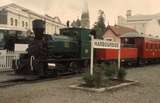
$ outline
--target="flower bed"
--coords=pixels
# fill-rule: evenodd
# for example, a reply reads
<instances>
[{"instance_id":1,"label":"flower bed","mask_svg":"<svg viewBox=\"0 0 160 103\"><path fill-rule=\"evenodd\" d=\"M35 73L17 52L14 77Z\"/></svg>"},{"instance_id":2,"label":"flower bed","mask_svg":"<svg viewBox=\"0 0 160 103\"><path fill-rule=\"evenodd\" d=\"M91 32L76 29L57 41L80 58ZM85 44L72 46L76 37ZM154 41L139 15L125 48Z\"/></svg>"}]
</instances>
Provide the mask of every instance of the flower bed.
<instances>
[{"instance_id":1,"label":"flower bed","mask_svg":"<svg viewBox=\"0 0 160 103\"><path fill-rule=\"evenodd\" d=\"M102 84L99 88L93 87L89 87L84 84L86 83L84 83L73 85L68 86L73 89L84 90L84 91L97 92L101 92L113 90L119 89L125 87L132 85L135 85L139 83L138 81L127 80L121 81L120 81L116 79L112 79L114 80L110 80L110 81L106 83L104 81L103 86Z\"/></svg>"}]
</instances>

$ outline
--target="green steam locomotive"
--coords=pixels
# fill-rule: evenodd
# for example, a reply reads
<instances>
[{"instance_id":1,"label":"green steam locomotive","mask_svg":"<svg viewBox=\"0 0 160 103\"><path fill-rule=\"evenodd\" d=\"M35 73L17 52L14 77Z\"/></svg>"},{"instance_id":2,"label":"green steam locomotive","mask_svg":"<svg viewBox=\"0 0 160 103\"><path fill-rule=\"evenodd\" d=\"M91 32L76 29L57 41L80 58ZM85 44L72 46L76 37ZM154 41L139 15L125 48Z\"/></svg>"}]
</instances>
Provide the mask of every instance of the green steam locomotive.
<instances>
[{"instance_id":1,"label":"green steam locomotive","mask_svg":"<svg viewBox=\"0 0 160 103\"><path fill-rule=\"evenodd\" d=\"M83 70L87 65L89 61L90 55L90 31L89 29L81 28L64 28L60 30L60 35L56 35L52 36L50 35L44 34L45 26L45 22L41 20L36 20L34 21L33 22L33 29L35 36L34 40L30 43L28 49L27 48L28 53L26 54L22 54L19 59L18 62L17 66L14 67L14 69L17 74L24 75L35 75L39 76L56 75L66 73L75 73L83 71Z\"/></svg>"}]
</instances>

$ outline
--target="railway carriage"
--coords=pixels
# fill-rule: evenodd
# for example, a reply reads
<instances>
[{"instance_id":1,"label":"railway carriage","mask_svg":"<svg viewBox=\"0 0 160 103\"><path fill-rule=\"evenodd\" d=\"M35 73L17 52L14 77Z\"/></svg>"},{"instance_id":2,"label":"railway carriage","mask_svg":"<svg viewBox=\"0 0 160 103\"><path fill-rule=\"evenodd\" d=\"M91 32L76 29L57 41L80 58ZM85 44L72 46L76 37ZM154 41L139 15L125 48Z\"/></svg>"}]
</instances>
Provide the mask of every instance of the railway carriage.
<instances>
[{"instance_id":1,"label":"railway carriage","mask_svg":"<svg viewBox=\"0 0 160 103\"><path fill-rule=\"evenodd\" d=\"M96 50L96 57L97 61L102 62L109 64L116 63L118 59L118 50L112 49L100 49ZM120 56L121 54L121 63L123 64L132 65L130 64L135 64L137 60L137 48L127 47L121 47L120 52L121 52Z\"/></svg>"},{"instance_id":2,"label":"railway carriage","mask_svg":"<svg viewBox=\"0 0 160 103\"><path fill-rule=\"evenodd\" d=\"M157 37L141 35L139 34L134 35L130 34L126 34L126 35L121 36L121 50L120 48L121 56L121 63L124 64L130 64L128 65L134 64L141 65L155 63L159 63L160 61L160 39L157 35ZM118 56L118 50L110 49L100 49L96 51L96 59L99 61L109 63L117 62Z\"/></svg>"},{"instance_id":3,"label":"railway carriage","mask_svg":"<svg viewBox=\"0 0 160 103\"><path fill-rule=\"evenodd\" d=\"M121 39L121 40L123 44L128 44L126 45L130 44L134 45L137 49L137 63L141 65L151 63L158 63L160 59L160 39L157 35L157 37L149 36L144 35L146 34L140 35L141 34L137 35L124 35Z\"/></svg>"}]
</instances>

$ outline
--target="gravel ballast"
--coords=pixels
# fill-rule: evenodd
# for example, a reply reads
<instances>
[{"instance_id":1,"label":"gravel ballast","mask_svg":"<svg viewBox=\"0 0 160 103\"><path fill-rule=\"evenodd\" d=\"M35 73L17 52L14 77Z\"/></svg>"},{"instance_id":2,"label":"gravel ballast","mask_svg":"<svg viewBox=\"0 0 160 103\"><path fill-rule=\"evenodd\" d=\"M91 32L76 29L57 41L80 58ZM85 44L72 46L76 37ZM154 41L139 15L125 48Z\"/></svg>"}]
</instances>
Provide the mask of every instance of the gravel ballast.
<instances>
[{"instance_id":1,"label":"gravel ballast","mask_svg":"<svg viewBox=\"0 0 160 103\"><path fill-rule=\"evenodd\" d=\"M127 79L135 80L140 82L140 85L136 86L133 86L125 88L110 92L98 93L87 92L79 90L73 90L69 88L68 87L68 86L73 84L78 83L82 80L80 79L82 78L78 77L49 81L37 83L29 84L18 85L6 88L0 88L0 103L160 103L160 65L149 65L151 66L140 67L127 70L128 72Z\"/></svg>"}]
</instances>

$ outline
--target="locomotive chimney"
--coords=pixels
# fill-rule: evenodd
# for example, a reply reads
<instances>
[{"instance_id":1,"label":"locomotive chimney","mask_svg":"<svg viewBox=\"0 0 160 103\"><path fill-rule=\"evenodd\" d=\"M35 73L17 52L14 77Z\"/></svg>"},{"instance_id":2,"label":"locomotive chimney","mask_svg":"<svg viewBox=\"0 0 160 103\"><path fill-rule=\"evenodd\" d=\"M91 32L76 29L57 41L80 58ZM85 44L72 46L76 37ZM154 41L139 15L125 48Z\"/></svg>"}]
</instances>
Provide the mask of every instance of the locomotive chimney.
<instances>
[{"instance_id":1,"label":"locomotive chimney","mask_svg":"<svg viewBox=\"0 0 160 103\"><path fill-rule=\"evenodd\" d=\"M45 21L38 19L34 20L32 23L33 27L33 31L35 35L35 39L40 40L41 40L44 34L45 28Z\"/></svg>"}]
</instances>

